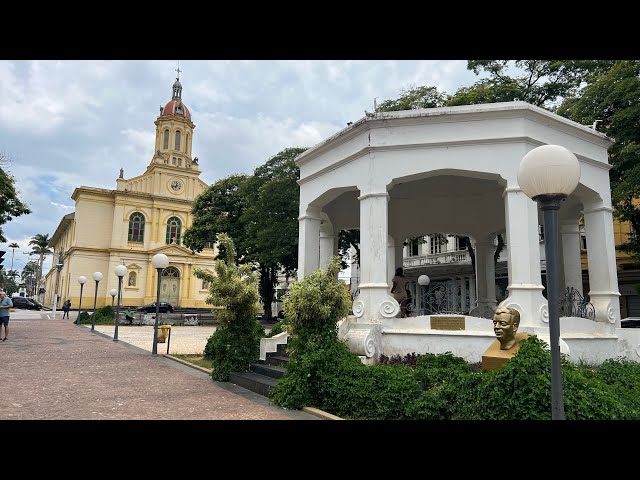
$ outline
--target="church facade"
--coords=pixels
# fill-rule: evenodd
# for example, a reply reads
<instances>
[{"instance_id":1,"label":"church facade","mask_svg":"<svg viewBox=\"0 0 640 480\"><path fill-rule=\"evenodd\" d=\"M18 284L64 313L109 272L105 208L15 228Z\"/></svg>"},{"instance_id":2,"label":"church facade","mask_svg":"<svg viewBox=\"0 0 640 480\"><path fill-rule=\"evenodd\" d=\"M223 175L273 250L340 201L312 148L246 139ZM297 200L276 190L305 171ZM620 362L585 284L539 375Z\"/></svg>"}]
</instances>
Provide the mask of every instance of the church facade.
<instances>
[{"instance_id":1,"label":"church facade","mask_svg":"<svg viewBox=\"0 0 640 480\"><path fill-rule=\"evenodd\" d=\"M63 217L49 243L54 253L51 269L45 277L45 305L51 305L57 292L60 306L65 299L71 299L73 308L78 308L80 297L79 276L88 278L83 291L83 308L92 308L96 285L93 272L102 272L103 278L98 284L96 306L111 305L113 300L110 292L118 287L118 278L114 272L116 266L123 264L128 268L122 286L122 305L137 306L155 301L157 293L157 272L152 265L152 257L158 253L165 253L170 261L169 267L164 270L161 285L161 300L171 303L174 307L195 308L211 308L204 302L208 294L206 282L193 275L195 267L213 271L215 247L212 243L200 253L195 253L181 244L184 233L192 224L191 208L195 197L209 187L199 177L200 171L197 157L192 156L193 133L195 126L191 119L191 113L182 101L182 86L178 77L173 85L172 99L161 109L155 122L156 132L154 154L144 174L126 179L122 168L114 190L84 186L76 188L71 197L75 202L75 211Z\"/></svg>"}]
</instances>

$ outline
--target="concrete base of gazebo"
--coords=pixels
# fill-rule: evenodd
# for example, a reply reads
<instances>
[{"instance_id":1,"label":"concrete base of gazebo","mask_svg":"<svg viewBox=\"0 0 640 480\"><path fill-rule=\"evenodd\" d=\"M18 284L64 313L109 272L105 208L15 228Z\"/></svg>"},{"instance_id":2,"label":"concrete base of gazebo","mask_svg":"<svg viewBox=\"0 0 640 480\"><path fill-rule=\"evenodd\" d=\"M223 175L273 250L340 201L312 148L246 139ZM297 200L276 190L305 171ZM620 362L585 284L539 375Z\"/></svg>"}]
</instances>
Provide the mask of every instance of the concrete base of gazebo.
<instances>
[{"instance_id":1,"label":"concrete base of gazebo","mask_svg":"<svg viewBox=\"0 0 640 480\"><path fill-rule=\"evenodd\" d=\"M377 364L381 354L390 357L394 355L402 356L414 352L420 354L431 353L436 354L450 352L472 363L481 362L482 355L496 339L491 319L457 315L437 315L438 319L449 317L453 319L464 318L464 330L447 330L433 329L430 315L405 318L388 318L379 323L369 323L359 322L355 316L349 316L339 324L339 338L347 342L351 350L359 355L364 364ZM561 321L561 335L560 344L561 352L575 363L599 364L609 358L623 357L636 361L640 361L640 329L624 329L586 319L574 317L562 317ZM521 326L519 332L534 334L549 344L549 328L528 326Z\"/></svg>"}]
</instances>

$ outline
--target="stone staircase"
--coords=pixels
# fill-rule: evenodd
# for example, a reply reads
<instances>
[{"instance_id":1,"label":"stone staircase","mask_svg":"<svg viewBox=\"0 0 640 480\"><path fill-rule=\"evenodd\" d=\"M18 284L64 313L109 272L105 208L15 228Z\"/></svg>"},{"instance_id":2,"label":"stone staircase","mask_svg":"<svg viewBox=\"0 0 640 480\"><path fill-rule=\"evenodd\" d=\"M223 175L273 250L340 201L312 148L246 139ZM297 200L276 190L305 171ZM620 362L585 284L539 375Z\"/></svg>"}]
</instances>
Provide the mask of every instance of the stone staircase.
<instances>
[{"instance_id":1,"label":"stone staircase","mask_svg":"<svg viewBox=\"0 0 640 480\"><path fill-rule=\"evenodd\" d=\"M286 350L286 344L278 344L276 352L268 352L265 359L251 365L249 372L230 372L229 381L261 395L268 397L271 389L286 372L286 366L289 360L288 354Z\"/></svg>"}]
</instances>

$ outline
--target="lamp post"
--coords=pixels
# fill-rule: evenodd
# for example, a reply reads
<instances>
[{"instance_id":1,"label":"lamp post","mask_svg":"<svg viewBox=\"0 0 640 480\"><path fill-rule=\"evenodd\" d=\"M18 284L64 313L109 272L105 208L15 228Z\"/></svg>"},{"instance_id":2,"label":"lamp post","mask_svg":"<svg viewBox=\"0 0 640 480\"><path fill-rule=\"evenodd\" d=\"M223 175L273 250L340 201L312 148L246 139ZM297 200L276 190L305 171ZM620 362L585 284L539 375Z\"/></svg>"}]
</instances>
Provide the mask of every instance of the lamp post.
<instances>
[{"instance_id":1,"label":"lamp post","mask_svg":"<svg viewBox=\"0 0 640 480\"><path fill-rule=\"evenodd\" d=\"M110 294L112 298L112 308L114 305L114 301L115 297L117 294L117 290L115 289L111 289L110 292Z\"/></svg>"},{"instance_id":2,"label":"lamp post","mask_svg":"<svg viewBox=\"0 0 640 480\"><path fill-rule=\"evenodd\" d=\"M82 299L83 291L84 284L87 282L87 278L84 276L78 276L78 281L80 285L80 298L79 302L78 315L76 320L76 324L80 325L80 319L79 319L81 312Z\"/></svg>"},{"instance_id":3,"label":"lamp post","mask_svg":"<svg viewBox=\"0 0 640 480\"><path fill-rule=\"evenodd\" d=\"M152 352L153 355L157 355L158 327L159 307L160 303L160 295L161 279L163 270L168 267L169 263L169 258L164 254L160 253L155 255L152 259L152 265L157 271L158 280L157 281L157 290L156 309L156 313L154 325L154 332Z\"/></svg>"},{"instance_id":4,"label":"lamp post","mask_svg":"<svg viewBox=\"0 0 640 480\"><path fill-rule=\"evenodd\" d=\"M114 270L114 272L118 278L118 298L116 308L115 324L115 328L113 340L118 342L118 337L119 315L122 293L122 282L123 278L127 271L127 267L124 265L118 265Z\"/></svg>"},{"instance_id":5,"label":"lamp post","mask_svg":"<svg viewBox=\"0 0 640 480\"><path fill-rule=\"evenodd\" d=\"M417 281L418 285L427 287L430 283L430 278L425 274L423 274L418 277ZM416 297L414 301L416 305L416 310L418 310L418 307L421 302L420 299L420 289L416 287Z\"/></svg>"},{"instance_id":6,"label":"lamp post","mask_svg":"<svg viewBox=\"0 0 640 480\"><path fill-rule=\"evenodd\" d=\"M57 264L55 266L57 270L56 279L55 291L54 295L54 299L52 308L53 318L54 320L56 317L56 313L58 297L58 290L59 278L62 267L63 269L63 264L62 255L59 255L59 260Z\"/></svg>"},{"instance_id":7,"label":"lamp post","mask_svg":"<svg viewBox=\"0 0 640 480\"><path fill-rule=\"evenodd\" d=\"M552 420L565 420L559 340L560 336L559 313L558 226L558 212L561 202L574 191L580 180L580 165L575 155L564 147L556 145L544 145L533 149L524 156L520 164L517 176L518 182L523 192L538 203L543 213L544 220L547 291L551 356L551 370Z\"/></svg>"},{"instance_id":8,"label":"lamp post","mask_svg":"<svg viewBox=\"0 0 640 480\"><path fill-rule=\"evenodd\" d=\"M104 275L100 272L94 272L92 276L95 282L95 286L94 303L93 309L92 322L91 331L95 331L95 323L96 305L97 299L98 285L101 280L102 280L103 276Z\"/></svg>"}]
</instances>

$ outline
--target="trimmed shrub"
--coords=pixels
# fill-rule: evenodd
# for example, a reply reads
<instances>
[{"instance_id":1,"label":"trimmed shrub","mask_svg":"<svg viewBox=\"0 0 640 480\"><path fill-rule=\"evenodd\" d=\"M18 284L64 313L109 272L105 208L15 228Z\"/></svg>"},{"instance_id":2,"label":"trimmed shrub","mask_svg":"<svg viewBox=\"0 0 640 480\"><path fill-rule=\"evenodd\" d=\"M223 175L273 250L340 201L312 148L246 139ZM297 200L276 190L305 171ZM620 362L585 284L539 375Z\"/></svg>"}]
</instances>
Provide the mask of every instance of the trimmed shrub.
<instances>
[{"instance_id":1,"label":"trimmed shrub","mask_svg":"<svg viewBox=\"0 0 640 480\"><path fill-rule=\"evenodd\" d=\"M227 253L226 261L215 260L215 275L210 272L197 268L193 271L196 277L206 280L210 283L209 294L205 303L227 307L216 311L216 317L220 325L208 340L203 355L212 361L212 378L221 381L228 381L230 372L248 372L251 364L259 359L259 339L264 336L264 329L256 319L259 308L258 280L258 274L253 272L251 264L235 265L235 247L229 235L222 233L217 236L221 246Z\"/></svg>"},{"instance_id":2,"label":"trimmed shrub","mask_svg":"<svg viewBox=\"0 0 640 480\"><path fill-rule=\"evenodd\" d=\"M259 358L260 349L259 342L264 333L263 326L253 317L248 318L237 318L224 327L216 330L209 338L204 350L204 357L212 361L213 365L212 378L219 381L228 381L230 372L244 372L249 370L251 364Z\"/></svg>"},{"instance_id":3,"label":"trimmed shrub","mask_svg":"<svg viewBox=\"0 0 640 480\"><path fill-rule=\"evenodd\" d=\"M615 390L619 402L624 408L622 415L622 419L640 419L640 363L634 362L626 359L619 358L607 360L600 365L597 370L598 375L604 382Z\"/></svg>"}]
</instances>

